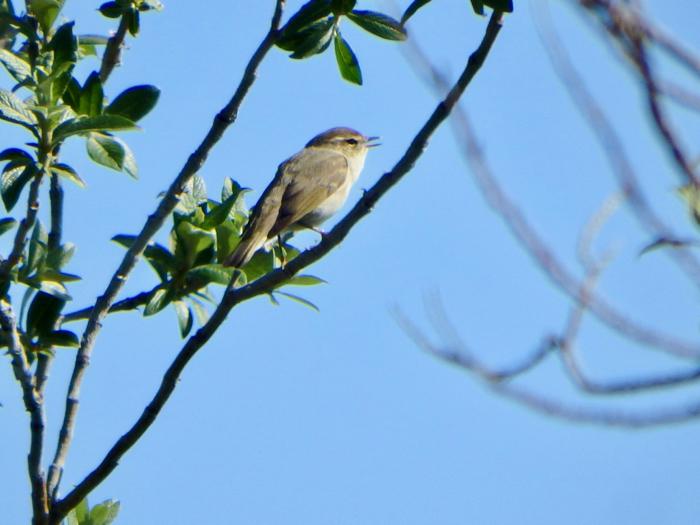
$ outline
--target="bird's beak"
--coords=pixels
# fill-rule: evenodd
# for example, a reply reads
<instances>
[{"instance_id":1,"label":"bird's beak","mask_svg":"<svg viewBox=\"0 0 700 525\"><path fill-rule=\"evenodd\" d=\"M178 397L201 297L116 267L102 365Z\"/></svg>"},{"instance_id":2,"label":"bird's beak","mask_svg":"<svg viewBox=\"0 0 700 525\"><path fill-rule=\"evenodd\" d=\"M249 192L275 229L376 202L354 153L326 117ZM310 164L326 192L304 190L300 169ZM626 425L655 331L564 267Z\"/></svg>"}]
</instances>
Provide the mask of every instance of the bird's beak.
<instances>
[{"instance_id":1,"label":"bird's beak","mask_svg":"<svg viewBox=\"0 0 700 525\"><path fill-rule=\"evenodd\" d=\"M382 144L377 142L381 137L377 136L370 136L372 137L367 137L365 141L365 146L369 148L380 146Z\"/></svg>"}]
</instances>

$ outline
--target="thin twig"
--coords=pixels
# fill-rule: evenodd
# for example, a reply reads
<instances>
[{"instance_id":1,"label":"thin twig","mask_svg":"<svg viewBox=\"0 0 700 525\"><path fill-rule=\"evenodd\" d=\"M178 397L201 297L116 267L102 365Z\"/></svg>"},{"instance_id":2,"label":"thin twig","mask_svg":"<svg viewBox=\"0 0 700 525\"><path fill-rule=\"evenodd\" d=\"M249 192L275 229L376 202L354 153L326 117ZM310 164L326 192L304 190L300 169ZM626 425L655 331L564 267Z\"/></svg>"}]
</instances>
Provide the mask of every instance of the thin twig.
<instances>
[{"instance_id":1,"label":"thin twig","mask_svg":"<svg viewBox=\"0 0 700 525\"><path fill-rule=\"evenodd\" d=\"M14 374L22 389L25 408L30 417L30 450L28 456L28 470L32 488L33 524L38 525L45 524L48 517L48 501L44 473L41 467L44 429L44 413L43 400L35 389L33 378L28 361L17 330L15 317L10 304L3 299L0 303L0 326L11 357Z\"/></svg>"},{"instance_id":2,"label":"thin twig","mask_svg":"<svg viewBox=\"0 0 700 525\"><path fill-rule=\"evenodd\" d=\"M211 150L229 126L236 120L239 108L255 79L260 63L275 42L285 0L277 0L269 31L254 53L246 67L242 80L229 103L217 114L209 131L200 145L188 159L184 166L162 198L155 212L149 216L141 231L125 254L121 263L111 279L104 293L97 299L82 337L81 345L77 353L66 402L65 412L55 456L49 471L49 490L55 500L62 471L71 441L78 408L80 389L83 377L90 360L92 351L103 320L150 240L160 229L177 204L188 182L203 166Z\"/></svg>"},{"instance_id":3,"label":"thin twig","mask_svg":"<svg viewBox=\"0 0 700 525\"><path fill-rule=\"evenodd\" d=\"M145 292L142 292L131 297L116 302L109 308L109 313L113 313L133 310L140 306L146 305L153 293L153 290ZM63 324L88 319L94 309L94 306L90 306L67 314L62 317L61 322Z\"/></svg>"},{"instance_id":4,"label":"thin twig","mask_svg":"<svg viewBox=\"0 0 700 525\"><path fill-rule=\"evenodd\" d=\"M283 268L279 268L238 289L232 287L239 275L235 271L232 281L208 322L189 338L165 374L157 393L134 425L118 440L98 466L68 494L54 505L53 512L55 517L60 518L104 480L116 467L120 459L138 440L152 424L174 390L180 375L189 361L205 344L221 325L232 308L244 301L262 294L266 294L283 284L289 278L327 254L341 242L358 222L369 213L379 199L410 171L426 147L429 139L442 122L447 118L464 91L483 64L499 32L503 13L494 11L487 26L483 40L475 52L471 54L462 75L443 101L439 103L435 110L414 138L404 154L391 171L383 175L363 196L346 216L314 247L302 253Z\"/></svg>"}]
</instances>

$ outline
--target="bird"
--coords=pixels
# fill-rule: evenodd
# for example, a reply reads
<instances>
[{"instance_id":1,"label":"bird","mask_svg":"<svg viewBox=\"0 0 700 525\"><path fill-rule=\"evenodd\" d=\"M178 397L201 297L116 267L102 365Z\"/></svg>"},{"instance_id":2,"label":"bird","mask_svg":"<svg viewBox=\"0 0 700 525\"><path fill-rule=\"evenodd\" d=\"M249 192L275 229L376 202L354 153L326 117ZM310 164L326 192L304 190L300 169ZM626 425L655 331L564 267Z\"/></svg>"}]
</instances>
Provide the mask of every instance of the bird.
<instances>
[{"instance_id":1,"label":"bird","mask_svg":"<svg viewBox=\"0 0 700 525\"><path fill-rule=\"evenodd\" d=\"M224 261L225 266L241 268L247 264L256 252L269 241L287 232L306 228L316 231L321 224L336 213L345 203L352 187L362 171L369 148L377 146L379 137L368 137L348 127L335 127L316 135L297 153L279 165L275 176L253 208L238 245Z\"/></svg>"}]
</instances>

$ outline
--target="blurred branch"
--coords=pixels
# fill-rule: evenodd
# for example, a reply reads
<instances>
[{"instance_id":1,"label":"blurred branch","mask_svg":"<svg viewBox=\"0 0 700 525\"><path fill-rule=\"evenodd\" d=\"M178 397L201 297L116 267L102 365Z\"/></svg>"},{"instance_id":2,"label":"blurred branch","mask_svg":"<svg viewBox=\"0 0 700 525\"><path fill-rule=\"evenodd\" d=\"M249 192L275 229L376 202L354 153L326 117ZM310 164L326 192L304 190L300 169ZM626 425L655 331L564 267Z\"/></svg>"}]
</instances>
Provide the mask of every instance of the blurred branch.
<instances>
[{"instance_id":1,"label":"blurred branch","mask_svg":"<svg viewBox=\"0 0 700 525\"><path fill-rule=\"evenodd\" d=\"M591 129L593 137L598 141L608 160L613 174L616 178L621 192L623 192L634 216L650 235L655 239L662 239L671 244L683 245L677 233L657 215L643 191L642 186L628 157L621 139L605 113L587 88L585 81L573 65L555 30L545 5L539 2L536 20L538 29L543 42L543 47L549 58L554 71L566 89L580 114ZM689 250L665 250L665 254L677 263L696 284L700 285L700 263Z\"/></svg>"},{"instance_id":2,"label":"blurred branch","mask_svg":"<svg viewBox=\"0 0 700 525\"><path fill-rule=\"evenodd\" d=\"M512 380L530 370L544 359L551 351L561 348L561 340L556 336L546 337L535 351L520 363L506 369L496 370L489 367L478 359L462 340L443 345L434 345L417 326L397 311L396 318L402 328L416 345L428 353L440 359L451 363L479 378L495 393L543 414L579 423L586 423L618 427L641 428L688 421L700 417L700 400L680 407L652 412L647 411L636 413L608 410L595 410L561 403L514 384ZM433 317L439 314L443 318L442 325L449 325L440 303L436 303L429 310Z\"/></svg>"},{"instance_id":3,"label":"blurred branch","mask_svg":"<svg viewBox=\"0 0 700 525\"><path fill-rule=\"evenodd\" d=\"M248 63L239 85L231 99L215 117L210 129L201 143L187 161L162 198L155 212L149 216L144 226L124 256L121 263L111 279L105 291L97 300L88 320L77 355L66 401L65 412L55 456L49 471L49 488L52 498L56 499L56 492L70 444L78 408L78 402L83 376L89 363L91 354L103 320L150 240L162 226L177 204L188 182L203 166L211 150L223 135L227 128L236 120L240 106L256 78L258 67L275 42L285 0L277 0L269 29ZM83 498L76 501L62 502L56 508L57 517L61 518Z\"/></svg>"},{"instance_id":4,"label":"blurred branch","mask_svg":"<svg viewBox=\"0 0 700 525\"><path fill-rule=\"evenodd\" d=\"M648 51L649 44L657 44L696 75L700 75L700 57L695 56L650 23L644 13L636 6L623 2L612 2L608 0L578 0L579 5L604 27L611 38L618 43L623 52L635 67L644 86L649 110L658 133L686 183L699 186L700 182L671 125L662 107L659 96L661 92L655 73L650 63Z\"/></svg>"},{"instance_id":5,"label":"blurred branch","mask_svg":"<svg viewBox=\"0 0 700 525\"><path fill-rule=\"evenodd\" d=\"M425 149L432 134L446 119L469 84L483 64L500 30L503 13L495 11L491 17L480 45L470 56L463 72L446 97L442 100L414 138L404 154L391 171L384 174L363 196L346 216L329 232L324 236L319 244L305 251L285 265L240 288L234 287L241 271L236 271L221 301L206 324L190 337L166 372L156 394L137 421L115 444L96 468L54 507L56 516L61 517L107 477L116 467L120 459L138 440L154 421L174 390L180 375L189 361L206 343L221 325L230 311L239 303L274 290L295 274L325 256L343 240L354 226L369 213L381 197L385 194L411 170Z\"/></svg>"},{"instance_id":6,"label":"blurred branch","mask_svg":"<svg viewBox=\"0 0 700 525\"><path fill-rule=\"evenodd\" d=\"M521 211L505 192L487 164L470 123L465 112L459 107L455 107L452 121L463 155L471 168L471 172L487 203L501 218L523 248L533 258L544 274L558 288L578 304L581 300L580 293L584 286L566 268L527 220ZM631 319L611 306L599 296L590 297L588 308L601 322L630 339L644 345L676 356L695 360L700 358L700 344L679 339L673 335L656 331ZM444 90L445 80L441 73L433 67L413 40L409 42L413 60L411 62L435 91L440 92ZM629 191L624 191L625 195L629 198Z\"/></svg>"}]
</instances>

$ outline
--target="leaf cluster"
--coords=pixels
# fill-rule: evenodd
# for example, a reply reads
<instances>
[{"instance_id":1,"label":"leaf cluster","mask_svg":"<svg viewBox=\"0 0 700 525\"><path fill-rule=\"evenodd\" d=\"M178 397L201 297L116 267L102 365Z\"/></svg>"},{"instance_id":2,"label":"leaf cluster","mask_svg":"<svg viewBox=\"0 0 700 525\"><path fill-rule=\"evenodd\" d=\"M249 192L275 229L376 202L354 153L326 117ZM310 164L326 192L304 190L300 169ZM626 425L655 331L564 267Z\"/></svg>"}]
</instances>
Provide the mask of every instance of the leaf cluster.
<instances>
[{"instance_id":1,"label":"leaf cluster","mask_svg":"<svg viewBox=\"0 0 700 525\"><path fill-rule=\"evenodd\" d=\"M212 285L228 286L234 276L235 270L222 264L239 243L249 213L243 198L247 190L230 178L226 178L219 201L209 198L202 178L196 176L191 179L172 217L172 226L167 247L155 242L150 243L144 251L144 257L161 281L146 295L144 316L154 315L172 303L177 315L181 336L185 337L191 332L196 317L201 326L209 317L204 303L217 303L208 288ZM284 242L269 250L257 253L243 269L238 279L240 285L257 279L297 256L300 251ZM284 285L310 285L322 283L321 279L311 276L297 276L288 280ZM128 249L136 239L134 235L119 234L112 240ZM271 299L275 300L274 294L280 294L316 309L308 300L278 290L269 292Z\"/></svg>"},{"instance_id":2,"label":"leaf cluster","mask_svg":"<svg viewBox=\"0 0 700 525\"><path fill-rule=\"evenodd\" d=\"M333 41L336 60L340 74L345 80L358 85L362 84L362 74L357 57L347 41L340 33L341 19L346 18L362 29L385 40L400 41L406 39L406 31L400 23L387 15L373 11L354 9L357 0L311 0L303 6L289 20L280 31L276 44L281 49L291 52L290 57L296 59L303 59L324 52Z\"/></svg>"}]
</instances>

